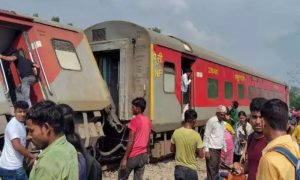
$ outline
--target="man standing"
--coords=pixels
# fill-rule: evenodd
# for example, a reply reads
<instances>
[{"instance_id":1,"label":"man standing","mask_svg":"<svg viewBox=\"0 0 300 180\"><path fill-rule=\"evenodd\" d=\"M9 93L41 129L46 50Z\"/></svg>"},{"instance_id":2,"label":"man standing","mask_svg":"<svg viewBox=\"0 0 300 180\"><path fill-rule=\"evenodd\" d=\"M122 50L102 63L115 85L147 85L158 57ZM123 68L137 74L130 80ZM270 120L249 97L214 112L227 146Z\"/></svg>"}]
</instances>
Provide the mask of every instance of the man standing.
<instances>
[{"instance_id":1,"label":"man standing","mask_svg":"<svg viewBox=\"0 0 300 180\"><path fill-rule=\"evenodd\" d=\"M286 134L288 119L288 107L286 103L278 99L271 99L266 102L263 106L261 110L261 115L263 119L263 131L264 135L269 142L262 152L262 156L259 163L257 175L257 180L282 179L286 180L290 180L295 179L295 168L291 162L282 154L274 150L275 147L279 147L283 148L297 158L299 154L299 148L297 142L293 141L291 136Z\"/></svg>"},{"instance_id":2,"label":"man standing","mask_svg":"<svg viewBox=\"0 0 300 180\"><path fill-rule=\"evenodd\" d=\"M182 84L181 88L183 95L182 93L183 97L182 95L183 101L182 100L183 104L184 105L189 104L190 98L189 90L189 86L191 82L192 78L192 71L193 70L189 69L182 75Z\"/></svg>"},{"instance_id":3,"label":"man standing","mask_svg":"<svg viewBox=\"0 0 300 180\"><path fill-rule=\"evenodd\" d=\"M31 108L28 113L26 122L28 130L28 135L29 139L33 142L37 149L42 149L43 151L39 154L30 174L30 180L63 180L67 179L74 180L79 180L79 168L78 164L77 153L74 147L67 141L63 131L64 129L63 117L61 113L55 103L51 101L44 101L39 103L38 103Z\"/></svg>"},{"instance_id":4,"label":"man standing","mask_svg":"<svg viewBox=\"0 0 300 180\"><path fill-rule=\"evenodd\" d=\"M33 162L36 157L32 154L25 148L26 144L26 130L24 125L26 114L28 108L28 104L24 101L17 101L14 105L14 109L15 117L12 118L7 125L5 131L5 140L3 149L2 154L0 158L0 176L3 180L10 179L17 179L24 180L28 179L23 166L23 157L28 158L29 161Z\"/></svg>"},{"instance_id":5,"label":"man standing","mask_svg":"<svg viewBox=\"0 0 300 180\"><path fill-rule=\"evenodd\" d=\"M132 170L134 170L134 180L141 180L143 177L145 164L148 162L148 153L147 153L149 141L151 130L151 122L149 118L143 115L143 113L146 107L146 101L141 97L137 97L132 102L132 112L134 116L128 126L130 132L125 154L120 164L119 179L128 179L129 176Z\"/></svg>"},{"instance_id":6,"label":"man standing","mask_svg":"<svg viewBox=\"0 0 300 180\"><path fill-rule=\"evenodd\" d=\"M196 155L201 158L205 157L204 156L203 151L203 146L201 138L199 134L194 130L197 117L197 113L192 109L190 109L185 112L185 117L183 126L180 128L175 130L172 136L171 141L171 152L175 153L175 159L176 163L175 170L175 180L197 180L198 178L196 168Z\"/></svg>"},{"instance_id":7,"label":"man standing","mask_svg":"<svg viewBox=\"0 0 300 180\"><path fill-rule=\"evenodd\" d=\"M1 59L12 62L17 61L17 66L18 72L20 76L21 80L21 86L19 90L21 93L21 97L19 97L20 95L17 96L18 100L22 100L26 101L29 105L29 107L31 107L30 94L30 89L36 80L36 78L34 75L33 69L31 68L39 68L39 65L36 64L20 55L18 50L11 52L10 54L12 55L6 56L0 54L0 59Z\"/></svg>"},{"instance_id":8,"label":"man standing","mask_svg":"<svg viewBox=\"0 0 300 180\"><path fill-rule=\"evenodd\" d=\"M231 124L234 129L238 128L237 127L237 124L239 120L238 114L239 114L238 108L239 104L237 101L233 101L232 104L231 110L230 111L230 115L232 119L232 123Z\"/></svg>"},{"instance_id":9,"label":"man standing","mask_svg":"<svg viewBox=\"0 0 300 180\"><path fill-rule=\"evenodd\" d=\"M225 121L226 107L222 105L218 105L216 115L210 118L207 122L204 135L205 156L206 160L207 174L207 179L210 180L217 180L219 176L219 167L221 159L221 149L224 149L225 153L226 151L226 146L224 134L225 128Z\"/></svg>"},{"instance_id":10,"label":"man standing","mask_svg":"<svg viewBox=\"0 0 300 180\"><path fill-rule=\"evenodd\" d=\"M262 154L262 150L266 147L267 143L267 141L263 133L263 121L261 116L261 112L260 112L263 105L266 101L266 99L261 97L258 97L253 99L250 104L250 122L252 126L254 131L253 133L249 135L247 144L246 157L245 162L242 164L238 163L234 163L234 167L238 173L238 175L241 174L248 173L248 180L255 180L256 178L256 174L260 158L261 158Z\"/></svg>"}]
</instances>

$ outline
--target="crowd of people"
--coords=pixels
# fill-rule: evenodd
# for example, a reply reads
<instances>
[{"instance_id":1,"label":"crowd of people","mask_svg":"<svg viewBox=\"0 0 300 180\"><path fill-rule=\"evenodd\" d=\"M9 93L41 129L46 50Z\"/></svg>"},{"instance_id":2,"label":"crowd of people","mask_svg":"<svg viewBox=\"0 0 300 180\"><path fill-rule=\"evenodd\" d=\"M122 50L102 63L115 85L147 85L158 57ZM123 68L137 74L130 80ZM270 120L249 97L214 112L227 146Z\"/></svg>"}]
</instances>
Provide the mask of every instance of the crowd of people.
<instances>
[{"instance_id":1,"label":"crowd of people","mask_svg":"<svg viewBox=\"0 0 300 180\"><path fill-rule=\"evenodd\" d=\"M244 111L238 111L238 101L233 101L231 109L219 104L216 110L216 114L207 121L202 144L200 135L195 131L188 133L182 133L193 128L197 115L195 111L189 110L185 112L185 118L183 127L174 131L172 138L172 145L171 150L176 154L175 158L176 162L175 173L174 172L175 179L198 179L195 167L197 154L201 159L204 155L206 162L207 180L217 180L223 177L225 178L257 180L272 180L277 179L288 180L297 178L297 166L299 155L299 139L300 125L295 128L293 132L290 132L289 110L286 103L278 99L267 100L264 98L255 98L251 101L250 108L250 113L249 118ZM192 112L196 114L191 119L188 114ZM222 169L229 170L229 174L222 172ZM177 132L181 132L180 137Z\"/></svg>"},{"instance_id":2,"label":"crowd of people","mask_svg":"<svg viewBox=\"0 0 300 180\"><path fill-rule=\"evenodd\" d=\"M101 168L97 160L88 154L82 146L78 134L76 134L74 127L74 114L72 108L65 104L56 104L51 101L43 101L38 103L29 109L29 104L25 101L17 101L14 105L15 116L8 123L5 130L5 140L0 159L0 177L4 180L24 180L28 179L23 163L24 157L27 163L27 167L31 167L29 178L31 180L58 180L56 179L86 180L101 179ZM40 150L38 154L35 154L28 150L26 141L27 139L31 141L37 150ZM26 129L27 128L28 134L26 134Z\"/></svg>"},{"instance_id":3,"label":"crowd of people","mask_svg":"<svg viewBox=\"0 0 300 180\"><path fill-rule=\"evenodd\" d=\"M175 155L175 164L174 179L179 180L191 180L198 179L197 170L197 158L206 158L207 180L218 180L221 176L238 177L251 180L286 179L295 179L297 168L292 160L297 161L299 156L300 124L291 130L288 107L286 103L278 99L267 100L263 98L254 98L250 104L250 116L243 111L239 111L239 102L233 101L231 109L220 104L216 109L216 114L207 120L203 140L201 136L195 129L198 114L191 108L185 111L182 126L173 132L170 149ZM71 107L65 104L56 104L51 101L40 102L30 108L26 101L17 101L14 105L15 116L8 123L5 130L5 141L0 160L0 176L3 180L10 179L28 179L23 163L24 158L31 169L29 179L34 180L67 179L75 180L102 179L101 167L97 160L87 153L81 143L79 135L75 132L74 113ZM133 117L128 125L129 135L126 151L121 161L118 175L118 179L127 179L132 171L134 172L134 180L142 179L149 155L148 153L151 130L151 120L143 114L146 107L146 101L140 97L132 100L132 111ZM37 155L27 149L27 139L33 143L36 149L40 150ZM229 170L229 174L221 173L223 168ZM26 135L26 127L28 132Z\"/></svg>"}]
</instances>

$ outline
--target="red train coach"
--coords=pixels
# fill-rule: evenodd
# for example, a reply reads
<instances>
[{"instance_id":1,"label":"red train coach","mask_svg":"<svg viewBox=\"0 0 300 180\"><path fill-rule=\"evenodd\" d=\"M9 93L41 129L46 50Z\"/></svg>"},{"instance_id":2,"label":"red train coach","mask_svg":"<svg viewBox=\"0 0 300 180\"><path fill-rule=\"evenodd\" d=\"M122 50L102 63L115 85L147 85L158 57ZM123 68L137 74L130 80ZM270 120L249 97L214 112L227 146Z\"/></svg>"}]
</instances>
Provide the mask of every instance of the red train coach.
<instances>
[{"instance_id":1,"label":"red train coach","mask_svg":"<svg viewBox=\"0 0 300 180\"><path fill-rule=\"evenodd\" d=\"M40 65L40 75L37 82L33 86L31 93L31 100L33 104L42 100L51 100L57 103L65 103L70 105L77 113L78 124L76 126L87 146L94 144L100 135L94 123L89 123L89 120L94 119L101 118L101 110L107 107L111 104L110 95L106 85L100 74L88 42L82 30L69 26L53 22L45 21L38 18L20 15L8 11L0 10L0 53L3 53L9 49L16 49L21 50L21 55ZM6 116L12 113L12 105L16 98L15 90L20 84L20 79L14 62L9 62L2 60L0 62L1 67L0 80L0 133L2 138L7 121Z\"/></svg>"},{"instance_id":2,"label":"red train coach","mask_svg":"<svg viewBox=\"0 0 300 180\"><path fill-rule=\"evenodd\" d=\"M169 154L170 137L174 129L180 126L182 109L183 109L181 85L181 77L183 72L187 69L192 69L194 76L191 83L190 101L191 107L197 111L198 115L197 126L203 126L208 118L212 116L215 112L217 105L222 104L230 107L233 100L237 100L240 105L239 109L249 112L248 107L252 97L280 98L286 102L288 101L288 88L286 84L273 78L269 77L214 53L175 37L165 35L155 32L143 27L129 22L119 21L109 21L93 25L86 29L85 32L89 41L100 69L104 78L107 83L115 105L117 114L121 120L129 120L131 115L130 110L130 101L137 96L142 96L146 98L148 105L145 113L152 118L153 133L152 156L157 157L163 156Z\"/></svg>"}]
</instances>

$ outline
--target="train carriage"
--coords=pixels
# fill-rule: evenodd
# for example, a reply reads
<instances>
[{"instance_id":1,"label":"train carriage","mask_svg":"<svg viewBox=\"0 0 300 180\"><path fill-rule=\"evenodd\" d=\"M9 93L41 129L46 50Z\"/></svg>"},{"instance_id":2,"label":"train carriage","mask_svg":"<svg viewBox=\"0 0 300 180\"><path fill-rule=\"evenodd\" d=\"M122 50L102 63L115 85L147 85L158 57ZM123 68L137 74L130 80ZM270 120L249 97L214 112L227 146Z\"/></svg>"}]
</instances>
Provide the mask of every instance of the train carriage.
<instances>
[{"instance_id":1,"label":"train carriage","mask_svg":"<svg viewBox=\"0 0 300 180\"><path fill-rule=\"evenodd\" d=\"M106 81L115 105L117 114L121 120L125 121L130 120L130 102L134 97L143 96L147 100L148 106L145 113L151 118L153 130L152 140L153 144L152 156L157 157L163 156L169 154L170 136L173 130L181 125L182 117L181 113L183 109L181 85L181 77L183 72L190 68L193 72L194 77L192 80L190 88L190 105L197 111L198 115L197 125L201 126L205 125L206 120L214 114L217 105L222 104L230 106L233 100L237 100L240 105L239 109L249 112L249 103L253 97L279 98L287 102L288 100L288 88L285 83L257 72L240 64L178 38L161 34L130 22L120 21L109 21L93 25L86 29L85 32L89 41L98 65L105 81Z\"/></svg>"},{"instance_id":2,"label":"train carriage","mask_svg":"<svg viewBox=\"0 0 300 180\"><path fill-rule=\"evenodd\" d=\"M4 53L12 49L18 49L21 55L34 62L40 66L40 74L38 80L33 86L31 92L31 100L33 104L42 100L51 100L57 103L65 103L70 105L77 113L78 126L77 130L85 142L85 146L90 146L92 142L90 137L94 136L94 144L99 135L94 124L89 124L90 119L101 118L101 111L111 104L111 98L106 85L102 78L97 66L88 42L82 30L76 28L71 26L64 25L54 22L45 21L35 17L26 16L3 10L0 10L0 53ZM16 100L16 91L20 84L20 79L16 67L16 62L9 62L2 60L0 62L1 67L0 80L0 120L1 126L0 133L2 138L7 120L9 120L7 116L12 114L12 105Z\"/></svg>"}]
</instances>

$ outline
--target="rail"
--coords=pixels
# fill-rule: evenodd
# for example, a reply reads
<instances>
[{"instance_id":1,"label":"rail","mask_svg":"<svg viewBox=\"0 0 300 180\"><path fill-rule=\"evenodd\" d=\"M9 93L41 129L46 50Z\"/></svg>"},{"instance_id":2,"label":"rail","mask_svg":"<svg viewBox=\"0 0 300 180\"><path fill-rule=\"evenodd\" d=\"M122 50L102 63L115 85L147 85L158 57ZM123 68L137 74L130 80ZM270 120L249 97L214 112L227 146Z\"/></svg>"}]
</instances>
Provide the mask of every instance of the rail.
<instances>
[{"instance_id":1,"label":"rail","mask_svg":"<svg viewBox=\"0 0 300 180\"><path fill-rule=\"evenodd\" d=\"M38 47L36 46L36 42L33 43L34 47L34 48L36 52L40 65L40 67L42 71L42 73L46 82L47 87L50 94L51 95L53 95L53 93L51 89L50 85L45 72L43 64L40 57L39 53L37 49Z\"/></svg>"},{"instance_id":2,"label":"rail","mask_svg":"<svg viewBox=\"0 0 300 180\"><path fill-rule=\"evenodd\" d=\"M6 77L6 76L3 65L2 60L1 58L0 60L1 70L2 70L4 82L5 82L6 90L4 93L5 95L9 93L9 88L8 83Z\"/></svg>"}]
</instances>

